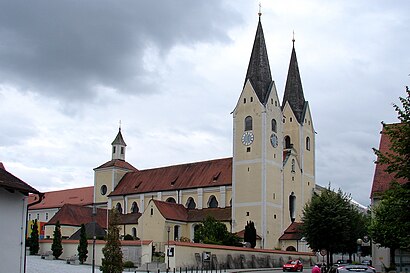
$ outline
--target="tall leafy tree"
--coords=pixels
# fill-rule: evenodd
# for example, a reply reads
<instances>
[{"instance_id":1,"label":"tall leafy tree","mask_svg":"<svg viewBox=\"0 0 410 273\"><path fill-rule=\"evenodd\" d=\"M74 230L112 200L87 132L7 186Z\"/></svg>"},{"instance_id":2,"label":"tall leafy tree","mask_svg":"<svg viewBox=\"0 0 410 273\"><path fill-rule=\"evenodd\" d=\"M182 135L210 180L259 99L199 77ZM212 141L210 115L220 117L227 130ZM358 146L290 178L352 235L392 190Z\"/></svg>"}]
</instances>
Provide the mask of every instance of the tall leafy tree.
<instances>
[{"instance_id":1,"label":"tall leafy tree","mask_svg":"<svg viewBox=\"0 0 410 273\"><path fill-rule=\"evenodd\" d=\"M392 269L396 268L395 261L395 249L410 249L410 185L409 183L402 185L396 182L393 182L390 189L385 192L380 202L373 209L373 218L369 229L372 240L380 245L380 246L389 248L390 252L390 263L389 267Z\"/></svg>"},{"instance_id":2,"label":"tall leafy tree","mask_svg":"<svg viewBox=\"0 0 410 273\"><path fill-rule=\"evenodd\" d=\"M39 238L38 223L36 218L33 222L33 223L31 226L30 242L30 246L29 251L30 251L30 255L34 255L38 254L39 250Z\"/></svg>"},{"instance_id":3,"label":"tall leafy tree","mask_svg":"<svg viewBox=\"0 0 410 273\"><path fill-rule=\"evenodd\" d=\"M121 273L123 270L123 255L121 249L119 224L119 215L118 211L114 209L109 212L109 221L108 232L106 240L106 244L103 249L104 258L102 258L102 265L99 269L104 273Z\"/></svg>"},{"instance_id":4,"label":"tall leafy tree","mask_svg":"<svg viewBox=\"0 0 410 273\"><path fill-rule=\"evenodd\" d=\"M226 225L216 220L212 216L208 216L200 225L198 229L195 230L194 237L194 241L198 243L199 242L207 244L227 245L236 246L240 245L240 238L233 234L228 231Z\"/></svg>"},{"instance_id":5,"label":"tall leafy tree","mask_svg":"<svg viewBox=\"0 0 410 273\"><path fill-rule=\"evenodd\" d=\"M383 123L383 133L389 137L391 144L390 150L383 153L379 150L373 149L378 158L376 163L387 165L386 172L394 174L396 179L405 179L406 181L410 181L410 113L410 91L408 87L406 88L407 97L399 97L400 101L402 104L402 108L394 103L393 106L398 115L399 124L392 124L388 125Z\"/></svg>"},{"instance_id":6,"label":"tall leafy tree","mask_svg":"<svg viewBox=\"0 0 410 273\"><path fill-rule=\"evenodd\" d=\"M56 260L57 259L61 256L61 255L63 251L62 243L62 239L60 222L58 221L57 220L53 234L53 240L52 244L51 249Z\"/></svg>"},{"instance_id":7,"label":"tall leafy tree","mask_svg":"<svg viewBox=\"0 0 410 273\"><path fill-rule=\"evenodd\" d=\"M409 232L410 228L410 185L409 187L410 179L410 90L406 86L406 91L407 97L399 97L402 107L396 104L393 105L398 117L400 123L396 124L383 124L383 133L388 136L390 143L389 151L382 151L373 149L377 157L376 163L385 165L388 173L393 174L396 180L391 182L391 188L382 194L381 201L372 208L373 212L373 216L370 228L370 234L373 241L383 247L390 248L390 268L395 269L395 250L399 248L410 249L410 236ZM402 185L396 182L400 181Z\"/></svg>"},{"instance_id":8,"label":"tall leafy tree","mask_svg":"<svg viewBox=\"0 0 410 273\"><path fill-rule=\"evenodd\" d=\"M80 237L79 244L77 248L80 264L82 264L87 260L88 254L88 245L86 232L84 224L81 224L80 233Z\"/></svg>"},{"instance_id":9,"label":"tall leafy tree","mask_svg":"<svg viewBox=\"0 0 410 273\"><path fill-rule=\"evenodd\" d=\"M326 249L328 253L328 264L333 264L331 253L345 252L353 242L355 243L357 238L352 238L351 233L353 233L355 223L352 223L352 219L355 214L355 210L350 202L350 197L340 190L337 192L332 191L330 187L323 191L320 195L314 195L309 203L305 205L303 212L301 231L309 245L314 251L319 251L323 249Z\"/></svg>"}]
</instances>

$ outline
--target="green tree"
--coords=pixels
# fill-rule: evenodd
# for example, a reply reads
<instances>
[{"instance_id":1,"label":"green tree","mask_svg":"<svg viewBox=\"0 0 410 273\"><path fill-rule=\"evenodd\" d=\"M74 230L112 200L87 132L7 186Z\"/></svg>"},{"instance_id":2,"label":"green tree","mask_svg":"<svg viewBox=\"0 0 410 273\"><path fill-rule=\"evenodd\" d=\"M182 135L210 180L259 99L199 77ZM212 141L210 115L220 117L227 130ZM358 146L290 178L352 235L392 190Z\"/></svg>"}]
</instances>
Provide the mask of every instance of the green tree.
<instances>
[{"instance_id":1,"label":"green tree","mask_svg":"<svg viewBox=\"0 0 410 273\"><path fill-rule=\"evenodd\" d=\"M123 255L121 249L119 224L119 215L118 211L114 209L109 212L109 221L108 232L106 240L106 244L103 249L104 258L102 258L102 265L99 269L104 273L121 273L123 270Z\"/></svg>"},{"instance_id":2,"label":"green tree","mask_svg":"<svg viewBox=\"0 0 410 273\"><path fill-rule=\"evenodd\" d=\"M88 244L86 232L84 224L81 224L80 233L80 237L79 244L77 248L80 264L82 264L87 260L88 254Z\"/></svg>"},{"instance_id":3,"label":"green tree","mask_svg":"<svg viewBox=\"0 0 410 273\"><path fill-rule=\"evenodd\" d=\"M370 228L370 234L373 241L383 247L390 248L390 268L395 269L395 250L399 248L410 249L409 229L410 225L410 206L409 202L410 198L409 192L410 172L410 91L407 85L406 90L407 97L400 97L399 99L402 105L392 104L397 113L400 123L396 124L383 124L383 132L388 138L390 142L390 146L388 151L382 151L372 148L377 156L377 164L385 165L387 172L394 175L395 181L391 181L391 188L381 195L381 201L372 208L373 212L373 216ZM401 185L396 181L407 183L407 184Z\"/></svg>"},{"instance_id":4,"label":"green tree","mask_svg":"<svg viewBox=\"0 0 410 273\"><path fill-rule=\"evenodd\" d=\"M347 252L356 241L358 238L356 223L351 222L355 219L358 219L358 213L354 206L350 203L350 197L340 190L337 192L332 191L330 187L323 191L320 195L314 195L309 203L306 204L303 211L301 231L309 245L314 251L319 251L325 248L328 252L327 261L329 265L333 263L332 258L333 253Z\"/></svg>"},{"instance_id":5,"label":"green tree","mask_svg":"<svg viewBox=\"0 0 410 273\"><path fill-rule=\"evenodd\" d=\"M374 148L373 149L378 158L377 159L376 163L381 164L385 164L387 168L386 171L394 175L396 179L404 178L406 181L410 181L410 113L410 91L408 87L406 87L407 98L399 97L403 108L395 104L393 106L398 115L399 124L384 124L382 121L383 127L383 133L387 135L391 143L390 150L383 153L381 151Z\"/></svg>"},{"instance_id":6,"label":"green tree","mask_svg":"<svg viewBox=\"0 0 410 273\"><path fill-rule=\"evenodd\" d=\"M377 243L382 247L390 248L390 268L395 270L395 249L410 249L410 187L409 183L402 185L394 181L391 185L390 189L385 192L380 202L372 208L373 216L369 230L372 240Z\"/></svg>"},{"instance_id":7,"label":"green tree","mask_svg":"<svg viewBox=\"0 0 410 273\"><path fill-rule=\"evenodd\" d=\"M39 250L39 236L37 219L35 219L31 227L30 242L30 246L29 251L30 249L30 255L34 255L38 254Z\"/></svg>"},{"instance_id":8,"label":"green tree","mask_svg":"<svg viewBox=\"0 0 410 273\"><path fill-rule=\"evenodd\" d=\"M221 222L217 221L212 217L208 216L199 226L199 228L195 230L194 237L194 242L200 243L221 245L240 246L240 239L234 234L230 233L227 229L226 225Z\"/></svg>"},{"instance_id":9,"label":"green tree","mask_svg":"<svg viewBox=\"0 0 410 273\"><path fill-rule=\"evenodd\" d=\"M53 234L53 240L52 244L51 249L56 260L57 259L61 256L61 255L63 251L62 243L62 239L60 222L58 221L57 220Z\"/></svg>"},{"instance_id":10,"label":"green tree","mask_svg":"<svg viewBox=\"0 0 410 273\"><path fill-rule=\"evenodd\" d=\"M250 221L249 223L248 221L245 227L244 238L244 242L246 242L250 243L250 244L253 249L256 245L256 229L253 221Z\"/></svg>"}]
</instances>

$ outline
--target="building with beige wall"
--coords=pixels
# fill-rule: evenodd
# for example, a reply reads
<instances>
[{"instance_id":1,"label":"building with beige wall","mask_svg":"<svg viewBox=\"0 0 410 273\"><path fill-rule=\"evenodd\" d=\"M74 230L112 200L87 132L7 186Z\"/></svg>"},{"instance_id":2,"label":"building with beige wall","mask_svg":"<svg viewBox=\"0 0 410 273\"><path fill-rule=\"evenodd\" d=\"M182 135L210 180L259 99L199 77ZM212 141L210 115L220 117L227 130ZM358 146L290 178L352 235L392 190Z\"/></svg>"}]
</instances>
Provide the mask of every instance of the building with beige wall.
<instances>
[{"instance_id":1,"label":"building with beige wall","mask_svg":"<svg viewBox=\"0 0 410 273\"><path fill-rule=\"evenodd\" d=\"M310 108L304 96L295 49L295 41L293 41L287 79L282 101L280 98L270 71L270 67L261 20L259 19L254 42L244 84L232 113L233 123L233 157L141 170L136 168L126 161L126 145L120 128L117 135L111 145L111 160L94 169L94 201L98 206L117 209L121 213L123 218L133 214L138 215L133 221L122 221L123 233L146 240L153 240L154 244L163 242L169 226L173 241L183 237L192 240L195 228L204 218L207 213L217 215L217 210L229 211L229 217L223 219L230 231L241 235L248 221L253 221L257 230L259 248L276 249L296 247L297 241L280 242L280 238L292 223L301 221L303 207L311 198L315 185L315 133ZM167 205L179 212L177 219L165 209ZM195 213L195 220L190 218L191 213Z\"/></svg>"}]
</instances>

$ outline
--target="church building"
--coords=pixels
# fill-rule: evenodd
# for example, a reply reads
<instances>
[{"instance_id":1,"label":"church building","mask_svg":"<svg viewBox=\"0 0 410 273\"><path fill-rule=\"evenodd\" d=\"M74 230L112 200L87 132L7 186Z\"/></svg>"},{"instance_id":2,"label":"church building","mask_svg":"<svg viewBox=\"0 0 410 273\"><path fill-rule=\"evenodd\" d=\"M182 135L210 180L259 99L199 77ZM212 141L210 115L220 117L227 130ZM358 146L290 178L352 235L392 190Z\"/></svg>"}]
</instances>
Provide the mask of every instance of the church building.
<instances>
[{"instance_id":1,"label":"church building","mask_svg":"<svg viewBox=\"0 0 410 273\"><path fill-rule=\"evenodd\" d=\"M233 124L233 156L227 158L141 170L126 161L126 145L120 128L112 144L112 159L94 169L94 202L97 206L117 209L121 214L121 225L123 235L129 234L135 237L156 242L165 242L171 232L171 240L188 240L193 241L195 228L208 216L212 216L227 225L229 231L242 235L248 221L254 222L258 238L257 247L269 249L297 249L297 241L281 242L281 237L287 228L301 221L303 206L311 199L315 186L315 133L309 105L304 96L295 47L295 41L293 41L287 78L282 100L280 100L271 72L260 15L249 63L242 90L238 92L239 98L232 112Z\"/></svg>"}]
</instances>

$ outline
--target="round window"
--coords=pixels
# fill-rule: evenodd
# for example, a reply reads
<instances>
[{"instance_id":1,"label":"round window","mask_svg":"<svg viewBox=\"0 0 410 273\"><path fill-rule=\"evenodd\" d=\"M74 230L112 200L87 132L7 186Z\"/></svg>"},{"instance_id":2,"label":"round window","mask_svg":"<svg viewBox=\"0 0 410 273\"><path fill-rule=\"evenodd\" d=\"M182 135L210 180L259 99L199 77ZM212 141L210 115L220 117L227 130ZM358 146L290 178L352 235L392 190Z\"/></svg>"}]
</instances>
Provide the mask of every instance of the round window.
<instances>
[{"instance_id":1,"label":"round window","mask_svg":"<svg viewBox=\"0 0 410 273\"><path fill-rule=\"evenodd\" d=\"M107 186L106 185L102 185L100 189L101 195L105 195L107 192Z\"/></svg>"}]
</instances>

